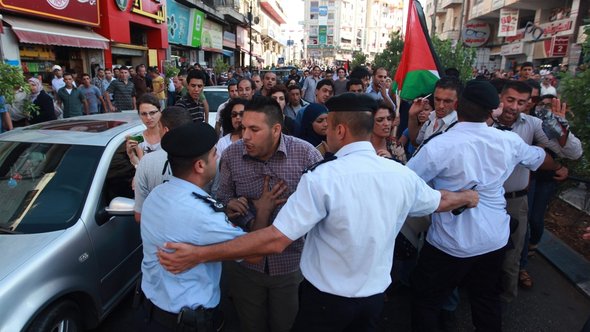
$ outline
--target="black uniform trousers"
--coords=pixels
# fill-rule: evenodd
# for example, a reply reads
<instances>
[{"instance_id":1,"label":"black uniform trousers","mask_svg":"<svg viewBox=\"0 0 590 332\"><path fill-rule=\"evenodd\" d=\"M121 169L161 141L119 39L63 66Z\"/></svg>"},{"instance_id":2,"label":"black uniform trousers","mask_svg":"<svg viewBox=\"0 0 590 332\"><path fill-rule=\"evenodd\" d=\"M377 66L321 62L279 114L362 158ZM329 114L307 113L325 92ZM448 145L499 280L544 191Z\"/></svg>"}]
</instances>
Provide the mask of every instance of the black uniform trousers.
<instances>
[{"instance_id":1,"label":"black uniform trousers","mask_svg":"<svg viewBox=\"0 0 590 332\"><path fill-rule=\"evenodd\" d=\"M300 292L299 311L292 332L335 332L339 331L364 332L375 331L381 315L384 299L383 293L361 298L351 298L343 297L323 292L318 289L305 279L300 285L299 294Z\"/></svg>"},{"instance_id":2,"label":"black uniform trousers","mask_svg":"<svg viewBox=\"0 0 590 332\"><path fill-rule=\"evenodd\" d=\"M418 264L411 277L412 295L412 330L422 332L437 331L438 318L442 305L456 287L462 286L467 288L472 311L472 321L477 331L501 331L501 305L499 297L501 289L501 269L504 256L505 248L477 256L465 258L460 258L449 255L436 248L426 241L420 253Z\"/></svg>"}]
</instances>

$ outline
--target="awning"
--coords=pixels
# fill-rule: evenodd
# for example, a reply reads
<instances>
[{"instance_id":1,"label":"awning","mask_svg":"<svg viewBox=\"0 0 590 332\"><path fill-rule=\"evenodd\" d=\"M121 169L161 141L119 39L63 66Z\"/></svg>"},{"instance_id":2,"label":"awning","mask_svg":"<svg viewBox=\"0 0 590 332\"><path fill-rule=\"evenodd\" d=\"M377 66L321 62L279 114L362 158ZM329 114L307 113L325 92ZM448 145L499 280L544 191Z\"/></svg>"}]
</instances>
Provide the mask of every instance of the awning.
<instances>
[{"instance_id":1,"label":"awning","mask_svg":"<svg viewBox=\"0 0 590 332\"><path fill-rule=\"evenodd\" d=\"M229 57L233 57L234 55L234 51L227 50L223 50L223 55Z\"/></svg>"},{"instance_id":2,"label":"awning","mask_svg":"<svg viewBox=\"0 0 590 332\"><path fill-rule=\"evenodd\" d=\"M24 43L65 46L100 49L108 49L109 45L109 40L92 31L87 30L83 28L40 21L35 21L28 19L7 15L3 15L3 21L11 25L13 30L20 42Z\"/></svg>"}]
</instances>

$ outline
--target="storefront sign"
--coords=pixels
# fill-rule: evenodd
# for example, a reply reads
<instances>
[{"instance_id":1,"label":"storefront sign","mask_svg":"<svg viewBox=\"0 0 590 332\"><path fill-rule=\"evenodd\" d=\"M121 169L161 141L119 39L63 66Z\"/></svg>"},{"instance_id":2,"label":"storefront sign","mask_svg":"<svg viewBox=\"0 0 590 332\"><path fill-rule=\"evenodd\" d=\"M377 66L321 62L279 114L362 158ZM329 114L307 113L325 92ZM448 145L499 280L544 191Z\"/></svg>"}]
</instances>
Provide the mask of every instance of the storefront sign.
<instances>
[{"instance_id":1,"label":"storefront sign","mask_svg":"<svg viewBox=\"0 0 590 332\"><path fill-rule=\"evenodd\" d=\"M237 31L236 42L237 46L241 48L245 48L246 44L246 40L248 39L247 34L247 30L239 26L237 26Z\"/></svg>"},{"instance_id":2,"label":"storefront sign","mask_svg":"<svg viewBox=\"0 0 590 332\"><path fill-rule=\"evenodd\" d=\"M505 6L505 1L503 0L492 0L492 11L494 11L498 9L500 9Z\"/></svg>"},{"instance_id":3,"label":"storefront sign","mask_svg":"<svg viewBox=\"0 0 590 332\"><path fill-rule=\"evenodd\" d=\"M327 25L328 9L328 7L326 6L319 6L319 22L318 20L319 25Z\"/></svg>"},{"instance_id":4,"label":"storefront sign","mask_svg":"<svg viewBox=\"0 0 590 332\"><path fill-rule=\"evenodd\" d=\"M478 21L471 21L466 23L462 34L464 44L469 47L478 47L484 45L489 40L490 36L491 29L489 24L484 22Z\"/></svg>"},{"instance_id":5,"label":"storefront sign","mask_svg":"<svg viewBox=\"0 0 590 332\"><path fill-rule=\"evenodd\" d=\"M189 40L190 10L189 8L180 4L175 1L168 1L167 17L168 37L169 42L181 45L190 45Z\"/></svg>"},{"instance_id":6,"label":"storefront sign","mask_svg":"<svg viewBox=\"0 0 590 332\"><path fill-rule=\"evenodd\" d=\"M162 23L166 22L166 9L164 5L162 5L160 0L133 0L133 4L130 12L153 19L158 23ZM118 3L122 0L114 0Z\"/></svg>"},{"instance_id":7,"label":"storefront sign","mask_svg":"<svg viewBox=\"0 0 590 332\"><path fill-rule=\"evenodd\" d=\"M226 47L234 49L236 48L236 35L228 31L224 31L226 32L223 32L223 46Z\"/></svg>"},{"instance_id":8,"label":"storefront sign","mask_svg":"<svg viewBox=\"0 0 590 332\"><path fill-rule=\"evenodd\" d=\"M500 10L500 16L498 36L499 37L515 36L517 34L518 20L519 13L518 9L504 8Z\"/></svg>"},{"instance_id":9,"label":"storefront sign","mask_svg":"<svg viewBox=\"0 0 590 332\"><path fill-rule=\"evenodd\" d=\"M205 18L205 14L200 11L195 9L191 9L190 23L191 41L190 45L194 47L200 47L202 44L202 35Z\"/></svg>"},{"instance_id":10,"label":"storefront sign","mask_svg":"<svg viewBox=\"0 0 590 332\"><path fill-rule=\"evenodd\" d=\"M74 0L31 0L27 1L19 0L0 0L0 8L10 11L15 12L35 15L58 21L66 21L72 23L95 26L100 25L99 10L97 0L88 0L84 1Z\"/></svg>"},{"instance_id":11,"label":"storefront sign","mask_svg":"<svg viewBox=\"0 0 590 332\"><path fill-rule=\"evenodd\" d=\"M319 28L319 44L323 45L327 44L327 26L324 25L320 25Z\"/></svg>"},{"instance_id":12,"label":"storefront sign","mask_svg":"<svg viewBox=\"0 0 590 332\"><path fill-rule=\"evenodd\" d=\"M554 37L552 38L551 49L551 55L554 57L562 57L566 56L568 48L569 42L569 37L563 36L557 36L559 37Z\"/></svg>"},{"instance_id":13,"label":"storefront sign","mask_svg":"<svg viewBox=\"0 0 590 332\"><path fill-rule=\"evenodd\" d=\"M506 45L502 45L500 54L503 56L515 55L524 53L524 43L522 42L517 42L519 43L515 43Z\"/></svg>"},{"instance_id":14,"label":"storefront sign","mask_svg":"<svg viewBox=\"0 0 590 332\"><path fill-rule=\"evenodd\" d=\"M204 50L221 52L223 48L223 30L221 25L213 22L209 20L205 19L202 34L202 47Z\"/></svg>"},{"instance_id":15,"label":"storefront sign","mask_svg":"<svg viewBox=\"0 0 590 332\"><path fill-rule=\"evenodd\" d=\"M506 37L505 41L509 43L522 40L527 41L537 41L541 39L547 39L556 36L572 35L574 31L574 25L572 20L568 19L566 20L545 23L537 25L529 21L523 29L519 29L517 33L514 37Z\"/></svg>"}]
</instances>

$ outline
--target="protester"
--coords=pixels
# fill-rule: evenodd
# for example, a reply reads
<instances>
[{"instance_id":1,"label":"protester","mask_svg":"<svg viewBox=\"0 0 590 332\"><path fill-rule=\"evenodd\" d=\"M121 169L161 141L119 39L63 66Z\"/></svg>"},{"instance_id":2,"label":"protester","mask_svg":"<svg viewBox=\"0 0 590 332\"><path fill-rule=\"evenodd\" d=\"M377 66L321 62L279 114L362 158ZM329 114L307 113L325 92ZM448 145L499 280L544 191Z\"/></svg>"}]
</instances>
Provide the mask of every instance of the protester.
<instances>
[{"instance_id":1,"label":"protester","mask_svg":"<svg viewBox=\"0 0 590 332\"><path fill-rule=\"evenodd\" d=\"M160 142L161 138L159 121L161 116L160 104L157 98L150 94L145 94L138 101L138 114L146 128L141 134L140 136L127 136L126 149L131 164L137 167L144 154L146 154L160 149Z\"/></svg>"}]
</instances>

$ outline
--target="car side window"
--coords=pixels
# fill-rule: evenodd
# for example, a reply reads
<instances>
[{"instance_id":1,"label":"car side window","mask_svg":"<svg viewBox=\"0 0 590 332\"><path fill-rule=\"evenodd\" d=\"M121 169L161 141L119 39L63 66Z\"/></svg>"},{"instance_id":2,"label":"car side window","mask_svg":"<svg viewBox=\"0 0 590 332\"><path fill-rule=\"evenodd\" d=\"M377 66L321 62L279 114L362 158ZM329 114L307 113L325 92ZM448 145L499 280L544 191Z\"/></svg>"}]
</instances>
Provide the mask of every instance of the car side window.
<instances>
[{"instance_id":1,"label":"car side window","mask_svg":"<svg viewBox=\"0 0 590 332\"><path fill-rule=\"evenodd\" d=\"M108 169L103 188L102 196L104 199L107 206L113 198L118 197L134 198L134 194L132 186L133 178L135 174L135 169L132 165L127 155L125 147L125 142L123 142L117 149L112 158Z\"/></svg>"}]
</instances>

